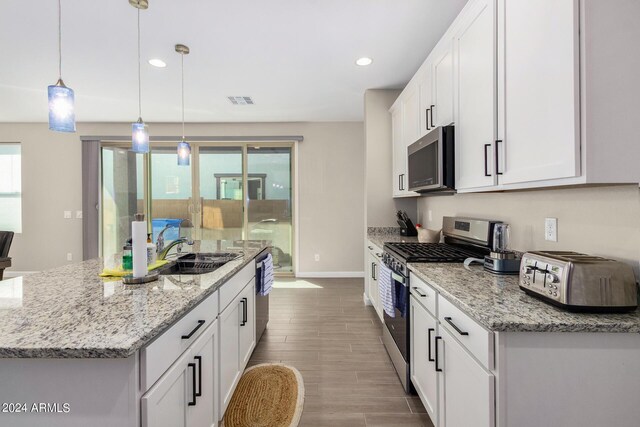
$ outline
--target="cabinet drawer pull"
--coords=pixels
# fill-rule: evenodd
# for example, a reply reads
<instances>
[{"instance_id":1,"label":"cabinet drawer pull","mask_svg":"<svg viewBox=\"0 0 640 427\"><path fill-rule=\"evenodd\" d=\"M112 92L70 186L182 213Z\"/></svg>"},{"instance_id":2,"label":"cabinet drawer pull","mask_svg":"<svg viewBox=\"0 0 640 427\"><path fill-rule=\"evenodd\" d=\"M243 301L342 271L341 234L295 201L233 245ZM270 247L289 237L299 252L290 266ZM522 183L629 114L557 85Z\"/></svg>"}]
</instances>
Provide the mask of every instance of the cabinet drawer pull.
<instances>
[{"instance_id":1,"label":"cabinet drawer pull","mask_svg":"<svg viewBox=\"0 0 640 427\"><path fill-rule=\"evenodd\" d=\"M425 298L423 297L428 297L428 295L421 292L420 290L421 289L417 287L413 287L413 289L420 297Z\"/></svg>"},{"instance_id":2,"label":"cabinet drawer pull","mask_svg":"<svg viewBox=\"0 0 640 427\"><path fill-rule=\"evenodd\" d=\"M248 302L247 298L242 298L241 301L243 308L242 314L243 312L242 322L240 326L245 326L247 323L247 306Z\"/></svg>"},{"instance_id":3,"label":"cabinet drawer pull","mask_svg":"<svg viewBox=\"0 0 640 427\"><path fill-rule=\"evenodd\" d=\"M504 141L500 140L496 140L495 143L495 170L497 175L502 175L503 173L499 171L499 160L498 143L502 143Z\"/></svg>"},{"instance_id":4,"label":"cabinet drawer pull","mask_svg":"<svg viewBox=\"0 0 640 427\"><path fill-rule=\"evenodd\" d=\"M433 328L429 328L428 331L428 361L432 362L436 361L435 360L432 356L431 342L432 334L436 330Z\"/></svg>"},{"instance_id":5,"label":"cabinet drawer pull","mask_svg":"<svg viewBox=\"0 0 640 427\"><path fill-rule=\"evenodd\" d=\"M198 324L189 334L180 336L183 339L189 339L195 334L198 329L202 327L205 323L205 320L198 320Z\"/></svg>"},{"instance_id":6,"label":"cabinet drawer pull","mask_svg":"<svg viewBox=\"0 0 640 427\"><path fill-rule=\"evenodd\" d=\"M488 159L487 148L488 148L492 145L490 144L484 144L484 173L486 177L490 177L492 175L488 173L488 164L487 166Z\"/></svg>"},{"instance_id":7,"label":"cabinet drawer pull","mask_svg":"<svg viewBox=\"0 0 640 427\"><path fill-rule=\"evenodd\" d=\"M443 369L439 367L439 360L438 341L443 339L441 338L443 337L437 336L436 335L434 344L435 346L435 371L438 372L443 372Z\"/></svg>"},{"instance_id":8,"label":"cabinet drawer pull","mask_svg":"<svg viewBox=\"0 0 640 427\"><path fill-rule=\"evenodd\" d=\"M192 391L193 401L188 401L188 406L195 406L197 402L196 387L196 364L194 363L188 363L188 368L192 368L193 369L192 378Z\"/></svg>"},{"instance_id":9,"label":"cabinet drawer pull","mask_svg":"<svg viewBox=\"0 0 640 427\"><path fill-rule=\"evenodd\" d=\"M202 394L202 357L200 356L194 356L194 361L195 359L198 363L198 367L197 365L198 371L198 385L197 389L198 391L194 393L196 397L200 397Z\"/></svg>"},{"instance_id":10,"label":"cabinet drawer pull","mask_svg":"<svg viewBox=\"0 0 640 427\"><path fill-rule=\"evenodd\" d=\"M430 124L432 129L436 127L434 125L433 122L433 110L435 107L435 105L431 105L430 112L431 119Z\"/></svg>"},{"instance_id":11,"label":"cabinet drawer pull","mask_svg":"<svg viewBox=\"0 0 640 427\"><path fill-rule=\"evenodd\" d=\"M450 317L444 317L445 321L451 325L455 330L457 332L461 335L466 336L470 335L469 334L468 332L463 331L456 326L452 321L452 318Z\"/></svg>"}]
</instances>

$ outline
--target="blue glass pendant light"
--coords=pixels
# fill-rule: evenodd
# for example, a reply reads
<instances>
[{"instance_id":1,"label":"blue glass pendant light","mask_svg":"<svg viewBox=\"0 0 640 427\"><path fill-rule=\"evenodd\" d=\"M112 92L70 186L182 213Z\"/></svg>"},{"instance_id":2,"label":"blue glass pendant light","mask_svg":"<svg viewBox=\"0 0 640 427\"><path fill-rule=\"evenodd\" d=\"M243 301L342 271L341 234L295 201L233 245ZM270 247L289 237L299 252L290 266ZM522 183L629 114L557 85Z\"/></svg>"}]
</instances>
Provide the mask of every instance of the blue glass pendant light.
<instances>
[{"instance_id":1,"label":"blue glass pendant light","mask_svg":"<svg viewBox=\"0 0 640 427\"><path fill-rule=\"evenodd\" d=\"M73 90L65 85L61 77L62 73L61 32L61 0L58 0L58 16L59 32L58 36L59 58L59 78L56 84L48 86L49 129L54 131L65 132L76 132L74 104L75 99Z\"/></svg>"},{"instance_id":2,"label":"blue glass pendant light","mask_svg":"<svg viewBox=\"0 0 640 427\"><path fill-rule=\"evenodd\" d=\"M184 113L185 109L184 104L184 55L189 54L190 50L187 46L180 44L175 45L175 49L181 56L181 61L182 77L181 81L182 85L182 139L177 146L177 164L180 166L190 166L190 160L191 148L185 137L185 124Z\"/></svg>"},{"instance_id":3,"label":"blue glass pendant light","mask_svg":"<svg viewBox=\"0 0 640 427\"><path fill-rule=\"evenodd\" d=\"M148 2L145 0L129 0L129 3L138 10L137 23L138 58L138 95L139 117L137 121L132 124L132 151L139 153L149 153L149 138L148 127L142 119L141 106L141 72L140 59L141 55L140 50L140 10L146 10L148 7Z\"/></svg>"}]
</instances>

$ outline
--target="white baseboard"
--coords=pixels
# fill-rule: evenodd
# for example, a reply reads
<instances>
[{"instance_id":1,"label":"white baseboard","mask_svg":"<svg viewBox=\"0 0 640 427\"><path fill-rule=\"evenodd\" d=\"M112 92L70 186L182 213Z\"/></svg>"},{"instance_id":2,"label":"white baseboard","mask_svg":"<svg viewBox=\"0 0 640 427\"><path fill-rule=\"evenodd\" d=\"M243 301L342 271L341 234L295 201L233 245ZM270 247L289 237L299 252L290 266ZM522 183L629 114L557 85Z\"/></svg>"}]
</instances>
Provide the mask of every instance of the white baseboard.
<instances>
[{"instance_id":1,"label":"white baseboard","mask_svg":"<svg viewBox=\"0 0 640 427\"><path fill-rule=\"evenodd\" d=\"M302 278L364 278L364 271L339 271L335 272L297 272L295 277Z\"/></svg>"}]
</instances>

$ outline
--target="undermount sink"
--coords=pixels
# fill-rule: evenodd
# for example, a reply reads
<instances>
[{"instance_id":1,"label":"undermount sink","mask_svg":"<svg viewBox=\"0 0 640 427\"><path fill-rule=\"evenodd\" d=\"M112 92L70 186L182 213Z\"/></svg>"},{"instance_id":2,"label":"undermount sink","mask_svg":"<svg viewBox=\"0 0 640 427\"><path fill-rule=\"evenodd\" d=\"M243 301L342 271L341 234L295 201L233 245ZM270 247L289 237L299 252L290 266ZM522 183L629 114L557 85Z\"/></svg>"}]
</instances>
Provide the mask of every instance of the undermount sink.
<instances>
[{"instance_id":1,"label":"undermount sink","mask_svg":"<svg viewBox=\"0 0 640 427\"><path fill-rule=\"evenodd\" d=\"M159 275L176 275L180 274L189 275L198 275L212 272L241 255L237 253L223 252L219 253L191 253L181 256L166 266L158 270Z\"/></svg>"}]
</instances>

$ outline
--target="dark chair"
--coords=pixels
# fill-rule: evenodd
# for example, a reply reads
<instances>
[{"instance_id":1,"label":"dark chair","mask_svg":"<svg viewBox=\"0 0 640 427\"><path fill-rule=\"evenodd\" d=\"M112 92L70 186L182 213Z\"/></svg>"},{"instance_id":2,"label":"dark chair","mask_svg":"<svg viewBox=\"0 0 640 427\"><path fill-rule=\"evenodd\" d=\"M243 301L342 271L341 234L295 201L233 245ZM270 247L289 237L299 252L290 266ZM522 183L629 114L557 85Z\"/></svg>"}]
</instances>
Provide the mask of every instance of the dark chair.
<instances>
[{"instance_id":1,"label":"dark chair","mask_svg":"<svg viewBox=\"0 0 640 427\"><path fill-rule=\"evenodd\" d=\"M0 231L0 280L3 280L3 273L5 268L9 268L11 265L11 258L8 256L10 247L14 236L14 232L8 231Z\"/></svg>"}]
</instances>

